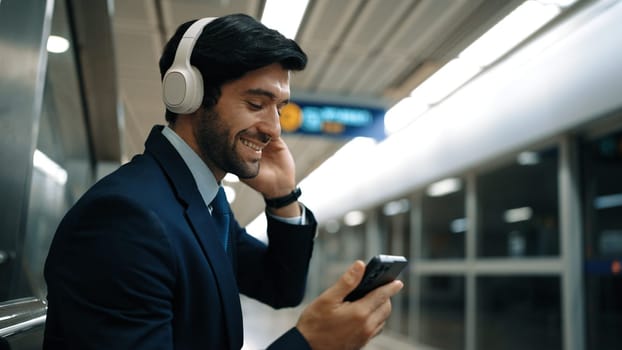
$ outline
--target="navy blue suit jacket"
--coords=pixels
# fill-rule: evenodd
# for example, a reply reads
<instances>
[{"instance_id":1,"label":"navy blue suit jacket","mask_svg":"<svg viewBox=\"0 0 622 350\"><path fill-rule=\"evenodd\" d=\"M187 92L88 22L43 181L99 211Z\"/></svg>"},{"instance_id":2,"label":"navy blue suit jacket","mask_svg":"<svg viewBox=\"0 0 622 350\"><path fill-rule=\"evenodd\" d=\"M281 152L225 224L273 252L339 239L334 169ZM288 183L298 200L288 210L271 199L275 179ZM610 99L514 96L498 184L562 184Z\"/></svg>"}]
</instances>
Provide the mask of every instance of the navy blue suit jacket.
<instances>
[{"instance_id":1,"label":"navy blue suit jacket","mask_svg":"<svg viewBox=\"0 0 622 350\"><path fill-rule=\"evenodd\" d=\"M57 229L45 266L45 276L48 287L48 312L43 349L150 349L241 349L243 342L243 328L239 292L277 308L297 305L302 301L316 227L316 223L310 211L305 212L310 225L290 225L268 217L269 247L251 236L233 219L230 225L230 245L227 253L214 230L214 223L185 163L161 132L162 127L155 126L146 142L145 152L94 185L69 211ZM270 345L270 349L310 349L297 329L293 328Z\"/></svg>"}]
</instances>

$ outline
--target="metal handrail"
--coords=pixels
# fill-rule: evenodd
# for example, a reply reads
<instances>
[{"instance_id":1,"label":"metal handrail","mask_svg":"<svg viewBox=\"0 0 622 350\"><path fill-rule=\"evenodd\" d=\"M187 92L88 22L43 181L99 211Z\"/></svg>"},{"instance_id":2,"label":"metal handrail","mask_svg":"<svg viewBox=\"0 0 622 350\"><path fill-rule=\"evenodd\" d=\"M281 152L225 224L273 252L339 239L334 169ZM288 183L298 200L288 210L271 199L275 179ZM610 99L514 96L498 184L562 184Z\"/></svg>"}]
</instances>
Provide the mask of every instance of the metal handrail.
<instances>
[{"instance_id":1,"label":"metal handrail","mask_svg":"<svg viewBox=\"0 0 622 350\"><path fill-rule=\"evenodd\" d=\"M12 300L6 302L0 303L0 337L7 337L27 331L45 324L47 308L46 303L40 299L32 297Z\"/></svg>"}]
</instances>

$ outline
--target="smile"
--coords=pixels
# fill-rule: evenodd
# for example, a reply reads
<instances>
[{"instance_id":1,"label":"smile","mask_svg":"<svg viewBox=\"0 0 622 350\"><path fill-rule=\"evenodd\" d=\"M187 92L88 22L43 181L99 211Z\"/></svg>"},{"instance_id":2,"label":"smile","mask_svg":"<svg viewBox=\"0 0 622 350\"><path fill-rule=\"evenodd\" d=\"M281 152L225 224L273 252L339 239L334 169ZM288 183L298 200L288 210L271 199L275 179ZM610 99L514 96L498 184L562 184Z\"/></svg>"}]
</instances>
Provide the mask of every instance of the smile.
<instances>
[{"instance_id":1,"label":"smile","mask_svg":"<svg viewBox=\"0 0 622 350\"><path fill-rule=\"evenodd\" d=\"M243 144L248 147L257 152L261 152L264 146L262 145L260 145L250 141L251 140L241 138L240 140L242 144Z\"/></svg>"}]
</instances>

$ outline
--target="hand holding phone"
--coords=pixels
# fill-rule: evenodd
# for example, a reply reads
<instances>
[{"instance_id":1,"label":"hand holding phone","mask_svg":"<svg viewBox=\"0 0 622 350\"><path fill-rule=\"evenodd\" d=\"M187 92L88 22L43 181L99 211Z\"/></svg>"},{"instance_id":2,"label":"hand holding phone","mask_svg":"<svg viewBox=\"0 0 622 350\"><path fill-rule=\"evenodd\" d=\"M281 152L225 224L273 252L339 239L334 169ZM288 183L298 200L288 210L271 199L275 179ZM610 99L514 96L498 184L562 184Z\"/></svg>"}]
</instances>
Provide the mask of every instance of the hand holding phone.
<instances>
[{"instance_id":1,"label":"hand holding phone","mask_svg":"<svg viewBox=\"0 0 622 350\"><path fill-rule=\"evenodd\" d=\"M367 265L362 279L359 285L350 293L344 298L344 301L354 301L362 297L372 290L380 286L388 283L396 279L403 269L407 266L408 262L406 258L402 256L386 255L376 255L371 259Z\"/></svg>"}]
</instances>

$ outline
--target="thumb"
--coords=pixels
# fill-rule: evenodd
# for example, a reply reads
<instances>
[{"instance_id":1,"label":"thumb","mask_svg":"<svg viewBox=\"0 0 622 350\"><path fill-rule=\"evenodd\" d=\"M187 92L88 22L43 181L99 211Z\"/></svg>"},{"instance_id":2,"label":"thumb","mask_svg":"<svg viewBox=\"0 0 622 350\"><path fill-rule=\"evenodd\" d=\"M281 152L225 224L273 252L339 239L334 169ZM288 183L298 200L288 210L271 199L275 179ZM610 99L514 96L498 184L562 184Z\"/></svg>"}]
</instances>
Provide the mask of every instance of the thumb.
<instances>
[{"instance_id":1,"label":"thumb","mask_svg":"<svg viewBox=\"0 0 622 350\"><path fill-rule=\"evenodd\" d=\"M330 298L336 300L342 301L346 295L348 295L360 282L364 273L365 265L363 261L357 260L352 264L333 286L326 290L325 295Z\"/></svg>"}]
</instances>

